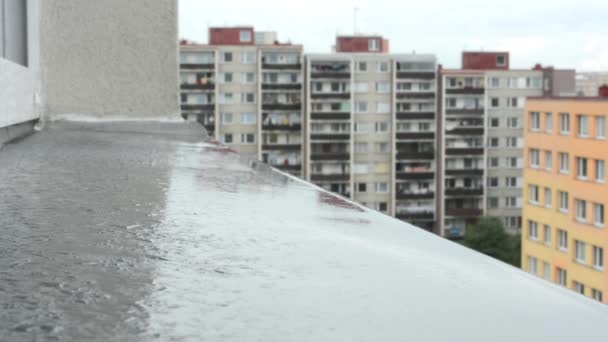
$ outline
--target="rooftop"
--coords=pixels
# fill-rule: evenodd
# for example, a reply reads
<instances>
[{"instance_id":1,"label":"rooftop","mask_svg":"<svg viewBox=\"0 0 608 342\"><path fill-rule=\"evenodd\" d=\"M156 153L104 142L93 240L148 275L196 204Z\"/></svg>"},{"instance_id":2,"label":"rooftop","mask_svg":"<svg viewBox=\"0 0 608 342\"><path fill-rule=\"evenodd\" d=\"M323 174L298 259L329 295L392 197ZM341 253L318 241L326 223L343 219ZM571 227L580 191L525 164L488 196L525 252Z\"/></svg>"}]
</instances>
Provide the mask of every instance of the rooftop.
<instances>
[{"instance_id":1,"label":"rooftop","mask_svg":"<svg viewBox=\"0 0 608 342\"><path fill-rule=\"evenodd\" d=\"M0 340L14 341L49 340L117 340L288 341L380 340L385 341L488 341L543 341L606 340L608 308L594 301L380 213L362 207L213 144L199 127L184 123L134 122L62 122L49 123L42 131L0 150L0 244L0 279Z\"/></svg>"}]
</instances>

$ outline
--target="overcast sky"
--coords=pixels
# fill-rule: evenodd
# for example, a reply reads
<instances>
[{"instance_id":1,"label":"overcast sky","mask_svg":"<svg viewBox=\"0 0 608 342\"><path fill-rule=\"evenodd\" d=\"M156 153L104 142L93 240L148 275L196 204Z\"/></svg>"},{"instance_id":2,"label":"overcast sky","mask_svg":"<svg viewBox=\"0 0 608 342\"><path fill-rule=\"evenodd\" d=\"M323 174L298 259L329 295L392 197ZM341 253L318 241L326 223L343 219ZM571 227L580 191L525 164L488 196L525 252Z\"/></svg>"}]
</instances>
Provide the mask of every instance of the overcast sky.
<instances>
[{"instance_id":1,"label":"overcast sky","mask_svg":"<svg viewBox=\"0 0 608 342\"><path fill-rule=\"evenodd\" d=\"M511 66L515 68L530 68L537 62L562 68L574 68L587 71L608 71L608 0L509 0L500 2L484 0L260 0L180 0L180 37L206 43L208 26L252 25L258 30L277 31L280 40L303 44L306 52L329 52L337 34L352 34L354 30L354 7L358 8L357 23L358 32L381 34L390 40L390 50L394 53L434 53L445 67L459 67L461 50L507 50L511 52Z\"/></svg>"}]
</instances>

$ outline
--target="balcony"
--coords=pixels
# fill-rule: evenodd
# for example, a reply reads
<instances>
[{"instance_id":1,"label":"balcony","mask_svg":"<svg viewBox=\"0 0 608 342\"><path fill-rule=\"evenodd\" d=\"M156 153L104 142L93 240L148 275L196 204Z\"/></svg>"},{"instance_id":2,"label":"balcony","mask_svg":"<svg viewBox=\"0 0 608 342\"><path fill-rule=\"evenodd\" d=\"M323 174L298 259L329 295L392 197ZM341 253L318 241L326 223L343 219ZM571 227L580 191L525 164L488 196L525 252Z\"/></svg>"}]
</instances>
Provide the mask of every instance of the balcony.
<instances>
[{"instance_id":1,"label":"balcony","mask_svg":"<svg viewBox=\"0 0 608 342\"><path fill-rule=\"evenodd\" d=\"M435 79L436 75L435 72L422 72L402 71L397 71L396 75L398 79L409 79L426 80L430 80Z\"/></svg>"},{"instance_id":2,"label":"balcony","mask_svg":"<svg viewBox=\"0 0 608 342\"><path fill-rule=\"evenodd\" d=\"M314 112L312 113L311 114L311 119L314 120L350 120L351 114L348 112Z\"/></svg>"},{"instance_id":3,"label":"balcony","mask_svg":"<svg viewBox=\"0 0 608 342\"><path fill-rule=\"evenodd\" d=\"M300 103L265 103L261 106L263 110L289 110L293 111L294 110L298 111L302 109L302 104Z\"/></svg>"},{"instance_id":4,"label":"balcony","mask_svg":"<svg viewBox=\"0 0 608 342\"><path fill-rule=\"evenodd\" d=\"M419 220L434 220L435 215L434 214L434 210L427 209L429 210L421 211L402 211L397 213L396 216L398 219L406 221Z\"/></svg>"},{"instance_id":5,"label":"balcony","mask_svg":"<svg viewBox=\"0 0 608 342\"><path fill-rule=\"evenodd\" d=\"M346 140L346 141L350 140L351 135L349 134L351 133L325 133L321 134L317 133L313 133L312 135L311 133L311 140L329 140L333 141L340 140Z\"/></svg>"},{"instance_id":6,"label":"balcony","mask_svg":"<svg viewBox=\"0 0 608 342\"><path fill-rule=\"evenodd\" d=\"M182 104L181 107L182 110L191 110L210 111L214 111L215 109L215 105L213 104Z\"/></svg>"},{"instance_id":7,"label":"balcony","mask_svg":"<svg viewBox=\"0 0 608 342\"><path fill-rule=\"evenodd\" d=\"M350 180L350 174L312 174L311 177L311 181L316 182L324 181L331 182L349 182Z\"/></svg>"},{"instance_id":8,"label":"balcony","mask_svg":"<svg viewBox=\"0 0 608 342\"><path fill-rule=\"evenodd\" d=\"M396 96L397 100L422 99L421 100L425 99L429 99L430 100L435 98L435 93L433 92L410 92L406 93L397 93Z\"/></svg>"},{"instance_id":9,"label":"balcony","mask_svg":"<svg viewBox=\"0 0 608 342\"><path fill-rule=\"evenodd\" d=\"M485 89L481 87L466 87L466 86L462 88L447 88L446 90L446 94L462 94L471 95L469 94L478 95L482 95L485 93Z\"/></svg>"},{"instance_id":10,"label":"balcony","mask_svg":"<svg viewBox=\"0 0 608 342\"><path fill-rule=\"evenodd\" d=\"M435 119L435 112L397 112L396 117L397 120L417 120L422 119L431 120Z\"/></svg>"},{"instance_id":11,"label":"balcony","mask_svg":"<svg viewBox=\"0 0 608 342\"><path fill-rule=\"evenodd\" d=\"M210 63L183 63L185 64L180 64L180 69L213 69L215 68L214 64Z\"/></svg>"},{"instance_id":12,"label":"balcony","mask_svg":"<svg viewBox=\"0 0 608 342\"><path fill-rule=\"evenodd\" d=\"M316 161L346 161L350 160L350 155L348 152L326 153L318 153L312 152L311 155L311 160Z\"/></svg>"},{"instance_id":13,"label":"balcony","mask_svg":"<svg viewBox=\"0 0 608 342\"><path fill-rule=\"evenodd\" d=\"M302 64L300 63L293 63L289 64L285 63L267 63L263 61L262 64L262 69L273 70L301 70L302 68Z\"/></svg>"},{"instance_id":14,"label":"balcony","mask_svg":"<svg viewBox=\"0 0 608 342\"><path fill-rule=\"evenodd\" d=\"M262 145L262 149L266 151L301 151L302 147L301 143L295 144L285 144L271 143L267 143Z\"/></svg>"},{"instance_id":15,"label":"balcony","mask_svg":"<svg viewBox=\"0 0 608 342\"><path fill-rule=\"evenodd\" d=\"M477 135L481 136L484 135L484 128L480 128L470 127L472 128L466 127L455 127L457 128L450 129L445 132L449 135Z\"/></svg>"},{"instance_id":16,"label":"balcony","mask_svg":"<svg viewBox=\"0 0 608 342\"><path fill-rule=\"evenodd\" d=\"M461 148L448 148L450 147L446 148L446 154L449 155L483 155L484 153L484 148L471 147Z\"/></svg>"},{"instance_id":17,"label":"balcony","mask_svg":"<svg viewBox=\"0 0 608 342\"><path fill-rule=\"evenodd\" d=\"M448 196L483 196L483 191L484 191L483 187L479 188L450 188L445 190L445 194Z\"/></svg>"},{"instance_id":18,"label":"balcony","mask_svg":"<svg viewBox=\"0 0 608 342\"><path fill-rule=\"evenodd\" d=\"M211 90L215 89L215 84L213 83L208 83L206 84L182 84L180 85L180 89L185 90Z\"/></svg>"},{"instance_id":19,"label":"balcony","mask_svg":"<svg viewBox=\"0 0 608 342\"><path fill-rule=\"evenodd\" d=\"M325 63L319 63L311 65L311 78L315 79L316 78L347 79L351 77L349 64L342 62L329 62Z\"/></svg>"},{"instance_id":20,"label":"balcony","mask_svg":"<svg viewBox=\"0 0 608 342\"><path fill-rule=\"evenodd\" d=\"M396 133L396 139L401 140L434 140L435 138L435 133L433 132L400 132Z\"/></svg>"},{"instance_id":21,"label":"balcony","mask_svg":"<svg viewBox=\"0 0 608 342\"><path fill-rule=\"evenodd\" d=\"M349 100L350 98L350 93L312 93L311 95L311 99L316 100L328 99L332 99Z\"/></svg>"},{"instance_id":22,"label":"balcony","mask_svg":"<svg viewBox=\"0 0 608 342\"><path fill-rule=\"evenodd\" d=\"M434 197L434 192L430 191L427 191L423 192L398 192L395 197L399 200L421 199L433 199Z\"/></svg>"},{"instance_id":23,"label":"balcony","mask_svg":"<svg viewBox=\"0 0 608 342\"><path fill-rule=\"evenodd\" d=\"M435 158L435 153L433 152L427 152L405 151L400 151L398 150L396 158L399 160L434 160Z\"/></svg>"},{"instance_id":24,"label":"balcony","mask_svg":"<svg viewBox=\"0 0 608 342\"><path fill-rule=\"evenodd\" d=\"M434 179L435 177L435 172L431 171L425 172L414 172L402 171L398 171L396 174L396 179L399 180L415 180Z\"/></svg>"},{"instance_id":25,"label":"balcony","mask_svg":"<svg viewBox=\"0 0 608 342\"><path fill-rule=\"evenodd\" d=\"M300 83L263 83L261 87L262 87L262 90L301 90L302 88L302 84Z\"/></svg>"},{"instance_id":26,"label":"balcony","mask_svg":"<svg viewBox=\"0 0 608 342\"><path fill-rule=\"evenodd\" d=\"M446 110L446 114L450 115L451 114L457 114L455 115L462 114L460 115L465 114L472 115L470 114L477 115L483 115L484 113L484 108L449 108L447 109Z\"/></svg>"},{"instance_id":27,"label":"balcony","mask_svg":"<svg viewBox=\"0 0 608 342\"><path fill-rule=\"evenodd\" d=\"M301 124L262 124L262 129L266 131L288 131L292 132L293 131L299 131L303 128Z\"/></svg>"},{"instance_id":28,"label":"balcony","mask_svg":"<svg viewBox=\"0 0 608 342\"><path fill-rule=\"evenodd\" d=\"M300 164L278 164L274 165L270 165L273 167L282 171L287 171L296 172L301 171L302 167L302 165Z\"/></svg>"},{"instance_id":29,"label":"balcony","mask_svg":"<svg viewBox=\"0 0 608 342\"><path fill-rule=\"evenodd\" d=\"M446 211L446 216L463 217L478 217L482 216L482 210L477 208L447 208Z\"/></svg>"},{"instance_id":30,"label":"balcony","mask_svg":"<svg viewBox=\"0 0 608 342\"><path fill-rule=\"evenodd\" d=\"M483 176L485 170L481 169L449 169L447 170L446 171L446 175L451 176Z\"/></svg>"}]
</instances>

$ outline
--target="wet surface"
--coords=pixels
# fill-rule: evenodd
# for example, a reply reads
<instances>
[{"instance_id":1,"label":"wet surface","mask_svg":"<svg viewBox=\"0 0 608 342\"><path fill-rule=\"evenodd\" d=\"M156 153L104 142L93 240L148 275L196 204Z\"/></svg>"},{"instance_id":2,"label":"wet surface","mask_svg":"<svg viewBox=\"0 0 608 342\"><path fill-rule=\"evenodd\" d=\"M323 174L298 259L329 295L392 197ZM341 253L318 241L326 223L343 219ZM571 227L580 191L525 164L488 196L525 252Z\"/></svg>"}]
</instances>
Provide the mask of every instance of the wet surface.
<instances>
[{"instance_id":1,"label":"wet surface","mask_svg":"<svg viewBox=\"0 0 608 342\"><path fill-rule=\"evenodd\" d=\"M0 341L285 341L354 340L483 341L543 340L562 341L607 338L608 311L603 306L381 214L370 211L258 165L222 147L206 144L198 127L173 124L95 124L55 123L45 130L0 151Z\"/></svg>"}]
</instances>

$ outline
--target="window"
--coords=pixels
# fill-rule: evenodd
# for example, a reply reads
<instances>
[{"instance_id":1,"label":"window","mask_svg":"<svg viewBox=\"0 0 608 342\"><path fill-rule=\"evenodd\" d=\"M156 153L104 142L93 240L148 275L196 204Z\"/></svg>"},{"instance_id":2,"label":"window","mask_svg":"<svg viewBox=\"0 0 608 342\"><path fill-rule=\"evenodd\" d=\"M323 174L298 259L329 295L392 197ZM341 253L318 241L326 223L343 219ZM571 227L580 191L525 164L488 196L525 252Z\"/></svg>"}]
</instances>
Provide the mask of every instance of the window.
<instances>
[{"instance_id":1,"label":"window","mask_svg":"<svg viewBox=\"0 0 608 342\"><path fill-rule=\"evenodd\" d=\"M390 113L390 103L377 102L377 113L382 114L386 113Z\"/></svg>"},{"instance_id":2,"label":"window","mask_svg":"<svg viewBox=\"0 0 608 342\"><path fill-rule=\"evenodd\" d=\"M560 165L560 173L564 174L568 174L569 172L569 157L568 153L559 153Z\"/></svg>"},{"instance_id":3,"label":"window","mask_svg":"<svg viewBox=\"0 0 608 342\"><path fill-rule=\"evenodd\" d=\"M495 177L493 177L488 179L488 186L491 187L498 187L499 185L499 179Z\"/></svg>"},{"instance_id":4,"label":"window","mask_svg":"<svg viewBox=\"0 0 608 342\"><path fill-rule=\"evenodd\" d=\"M365 142L358 142L356 143L355 144L355 152L358 153L367 153L369 152L368 149L369 144Z\"/></svg>"},{"instance_id":5,"label":"window","mask_svg":"<svg viewBox=\"0 0 608 342\"><path fill-rule=\"evenodd\" d=\"M222 55L222 61L226 63L229 63L233 61L233 53L231 52L224 52Z\"/></svg>"},{"instance_id":6,"label":"window","mask_svg":"<svg viewBox=\"0 0 608 342\"><path fill-rule=\"evenodd\" d=\"M606 137L606 120L605 116L599 116L595 118L596 128L596 138L601 139L605 139Z\"/></svg>"},{"instance_id":7,"label":"window","mask_svg":"<svg viewBox=\"0 0 608 342\"><path fill-rule=\"evenodd\" d=\"M538 112L530 112L530 128L532 131L536 131L540 130L540 113Z\"/></svg>"},{"instance_id":8,"label":"window","mask_svg":"<svg viewBox=\"0 0 608 342\"><path fill-rule=\"evenodd\" d=\"M356 112L359 113L367 113L368 111L368 103L366 102L356 102Z\"/></svg>"},{"instance_id":9,"label":"window","mask_svg":"<svg viewBox=\"0 0 608 342\"><path fill-rule=\"evenodd\" d=\"M499 147L499 139L496 137L493 137L489 138L489 144L487 144L491 147Z\"/></svg>"},{"instance_id":10,"label":"window","mask_svg":"<svg viewBox=\"0 0 608 342\"><path fill-rule=\"evenodd\" d=\"M537 204L539 203L539 199L538 186L534 185L529 185L529 202L532 204Z\"/></svg>"},{"instance_id":11,"label":"window","mask_svg":"<svg viewBox=\"0 0 608 342\"><path fill-rule=\"evenodd\" d=\"M600 183L604 183L605 179L605 161L603 160L596 160L596 162L595 167L596 165L595 176L596 182Z\"/></svg>"},{"instance_id":12,"label":"window","mask_svg":"<svg viewBox=\"0 0 608 342\"><path fill-rule=\"evenodd\" d=\"M495 128L500 126L500 122L499 118L491 118L490 121L490 127L491 127Z\"/></svg>"},{"instance_id":13,"label":"window","mask_svg":"<svg viewBox=\"0 0 608 342\"><path fill-rule=\"evenodd\" d=\"M255 103L255 93L242 93L241 96L241 101L242 103L251 104Z\"/></svg>"},{"instance_id":14,"label":"window","mask_svg":"<svg viewBox=\"0 0 608 342\"><path fill-rule=\"evenodd\" d=\"M221 103L226 104L231 104L234 102L234 98L233 93L223 93L225 94L221 94L220 99L221 99Z\"/></svg>"},{"instance_id":15,"label":"window","mask_svg":"<svg viewBox=\"0 0 608 342\"><path fill-rule=\"evenodd\" d=\"M605 221L605 209L603 204L598 203L594 203L593 205L594 211L594 222L595 226L600 227L604 227Z\"/></svg>"},{"instance_id":16,"label":"window","mask_svg":"<svg viewBox=\"0 0 608 342\"><path fill-rule=\"evenodd\" d=\"M586 259L586 243L579 240L575 240L575 257L577 262L582 263L584 264Z\"/></svg>"},{"instance_id":17,"label":"window","mask_svg":"<svg viewBox=\"0 0 608 342\"><path fill-rule=\"evenodd\" d=\"M504 55L499 55L497 56L496 57L496 62L497 66L506 66L506 56Z\"/></svg>"},{"instance_id":18,"label":"window","mask_svg":"<svg viewBox=\"0 0 608 342\"><path fill-rule=\"evenodd\" d=\"M518 184L519 177L506 177L505 180L505 185L506 187L515 188L519 187Z\"/></svg>"},{"instance_id":19,"label":"window","mask_svg":"<svg viewBox=\"0 0 608 342\"><path fill-rule=\"evenodd\" d=\"M375 189L376 193L388 193L388 183L384 182L377 182L379 183L375 183Z\"/></svg>"},{"instance_id":20,"label":"window","mask_svg":"<svg viewBox=\"0 0 608 342\"><path fill-rule=\"evenodd\" d=\"M528 220L528 238L532 240L538 240L538 223L530 220L529 222Z\"/></svg>"},{"instance_id":21,"label":"window","mask_svg":"<svg viewBox=\"0 0 608 342\"><path fill-rule=\"evenodd\" d=\"M355 92L358 93L364 93L368 92L368 83L366 82L358 82L354 84L355 88Z\"/></svg>"},{"instance_id":22,"label":"window","mask_svg":"<svg viewBox=\"0 0 608 342\"><path fill-rule=\"evenodd\" d=\"M488 161L491 168L495 168L499 167L499 158L495 157L490 157Z\"/></svg>"},{"instance_id":23,"label":"window","mask_svg":"<svg viewBox=\"0 0 608 342\"><path fill-rule=\"evenodd\" d=\"M255 83L255 73L249 72L245 73L242 73L241 76L241 83L246 84L250 84Z\"/></svg>"},{"instance_id":24,"label":"window","mask_svg":"<svg viewBox=\"0 0 608 342\"><path fill-rule=\"evenodd\" d=\"M388 153L389 151L389 144L387 143L381 142L379 143L375 143L375 148L376 152L381 153Z\"/></svg>"},{"instance_id":25,"label":"window","mask_svg":"<svg viewBox=\"0 0 608 342\"><path fill-rule=\"evenodd\" d=\"M387 209L388 207L386 202L379 202L378 205L378 210L381 212L387 212Z\"/></svg>"},{"instance_id":26,"label":"window","mask_svg":"<svg viewBox=\"0 0 608 342\"><path fill-rule=\"evenodd\" d=\"M255 63L256 59L256 55L255 52L243 52L241 57L242 61L242 63L246 64L250 64Z\"/></svg>"},{"instance_id":27,"label":"window","mask_svg":"<svg viewBox=\"0 0 608 342\"><path fill-rule=\"evenodd\" d=\"M564 230L559 229L557 230L558 234L558 246L559 250L563 251L567 251L568 249L568 232Z\"/></svg>"},{"instance_id":28,"label":"window","mask_svg":"<svg viewBox=\"0 0 608 342\"><path fill-rule=\"evenodd\" d=\"M500 79L497 77L494 77L490 78L490 87L493 88L498 88L500 85Z\"/></svg>"},{"instance_id":29,"label":"window","mask_svg":"<svg viewBox=\"0 0 608 342\"><path fill-rule=\"evenodd\" d=\"M389 130L389 124L386 122L376 122L375 125L375 131L378 132L388 132Z\"/></svg>"},{"instance_id":30,"label":"window","mask_svg":"<svg viewBox=\"0 0 608 342\"><path fill-rule=\"evenodd\" d=\"M570 130L570 117L568 113L561 113L560 116L560 133L565 135L569 134Z\"/></svg>"},{"instance_id":31,"label":"window","mask_svg":"<svg viewBox=\"0 0 608 342\"><path fill-rule=\"evenodd\" d=\"M369 51L378 51L380 50L379 41L378 39L369 39L368 44Z\"/></svg>"},{"instance_id":32,"label":"window","mask_svg":"<svg viewBox=\"0 0 608 342\"><path fill-rule=\"evenodd\" d=\"M233 135L231 133L227 133L223 135L223 138L224 144L232 144L233 142Z\"/></svg>"},{"instance_id":33,"label":"window","mask_svg":"<svg viewBox=\"0 0 608 342\"><path fill-rule=\"evenodd\" d=\"M505 138L506 143L506 147L518 147L519 145L519 139L516 137L509 137Z\"/></svg>"},{"instance_id":34,"label":"window","mask_svg":"<svg viewBox=\"0 0 608 342\"><path fill-rule=\"evenodd\" d=\"M499 98L496 97L492 97L491 100L491 107L495 108L499 107Z\"/></svg>"},{"instance_id":35,"label":"window","mask_svg":"<svg viewBox=\"0 0 608 342\"><path fill-rule=\"evenodd\" d=\"M255 135L251 133L247 134L241 134L241 143L244 144L254 144L255 142Z\"/></svg>"},{"instance_id":36,"label":"window","mask_svg":"<svg viewBox=\"0 0 608 342\"><path fill-rule=\"evenodd\" d=\"M551 279L551 265L547 262L543 262L543 278L546 280L550 281Z\"/></svg>"},{"instance_id":37,"label":"window","mask_svg":"<svg viewBox=\"0 0 608 342\"><path fill-rule=\"evenodd\" d=\"M602 270L603 268L603 247L593 246L593 266L595 269Z\"/></svg>"},{"instance_id":38,"label":"window","mask_svg":"<svg viewBox=\"0 0 608 342\"><path fill-rule=\"evenodd\" d=\"M587 204L585 200L576 199L575 201L576 213L576 217L578 221L585 222L587 217L586 214L586 204Z\"/></svg>"},{"instance_id":39,"label":"window","mask_svg":"<svg viewBox=\"0 0 608 342\"><path fill-rule=\"evenodd\" d=\"M358 66L358 71L361 72L366 72L367 70L367 63L365 62L360 62L356 65Z\"/></svg>"},{"instance_id":40,"label":"window","mask_svg":"<svg viewBox=\"0 0 608 342\"><path fill-rule=\"evenodd\" d=\"M545 207L547 208L551 208L552 204L552 190L549 188L545 188L544 191L544 199Z\"/></svg>"},{"instance_id":41,"label":"window","mask_svg":"<svg viewBox=\"0 0 608 342\"><path fill-rule=\"evenodd\" d=\"M520 206L518 203L518 197L505 197L505 207L508 208L519 208Z\"/></svg>"},{"instance_id":42,"label":"window","mask_svg":"<svg viewBox=\"0 0 608 342\"><path fill-rule=\"evenodd\" d=\"M13 62L28 67L28 41L27 37L28 29L27 25L28 21L27 14L27 1L23 0L19 1L12 0L0 1L0 58L5 58Z\"/></svg>"},{"instance_id":43,"label":"window","mask_svg":"<svg viewBox=\"0 0 608 342\"><path fill-rule=\"evenodd\" d=\"M597 289L592 289L592 298L597 301L602 302L603 302L603 295L602 291L601 291Z\"/></svg>"},{"instance_id":44,"label":"window","mask_svg":"<svg viewBox=\"0 0 608 342\"><path fill-rule=\"evenodd\" d=\"M568 203L569 199L568 198L568 192L560 191L559 192L559 207L560 211L565 212L563 213L568 212L569 207Z\"/></svg>"},{"instance_id":45,"label":"window","mask_svg":"<svg viewBox=\"0 0 608 342\"><path fill-rule=\"evenodd\" d=\"M361 193L363 193L367 192L367 183L358 183L357 186L357 191Z\"/></svg>"},{"instance_id":46,"label":"window","mask_svg":"<svg viewBox=\"0 0 608 342\"><path fill-rule=\"evenodd\" d=\"M488 208L495 209L493 208L498 208L499 204L499 199L496 197L491 197L489 198L488 199Z\"/></svg>"},{"instance_id":47,"label":"window","mask_svg":"<svg viewBox=\"0 0 608 342\"><path fill-rule=\"evenodd\" d=\"M376 85L376 92L379 93L389 93L390 91L390 83L388 82L377 82Z\"/></svg>"},{"instance_id":48,"label":"window","mask_svg":"<svg viewBox=\"0 0 608 342\"><path fill-rule=\"evenodd\" d=\"M225 72L227 73L223 73L223 82L225 83L229 83L233 82L233 74L229 72Z\"/></svg>"},{"instance_id":49,"label":"window","mask_svg":"<svg viewBox=\"0 0 608 342\"><path fill-rule=\"evenodd\" d=\"M545 151L545 169L547 170L551 170L552 168L553 161L552 158L552 151Z\"/></svg>"},{"instance_id":50,"label":"window","mask_svg":"<svg viewBox=\"0 0 608 342\"><path fill-rule=\"evenodd\" d=\"M256 123L256 117L255 113L242 113L240 117L241 121L241 124L246 125L252 125Z\"/></svg>"},{"instance_id":51,"label":"window","mask_svg":"<svg viewBox=\"0 0 608 342\"><path fill-rule=\"evenodd\" d=\"M533 168L538 168L540 165L540 151L537 149L531 149L529 150L530 154L530 167Z\"/></svg>"},{"instance_id":52,"label":"window","mask_svg":"<svg viewBox=\"0 0 608 342\"><path fill-rule=\"evenodd\" d=\"M546 132L552 132L553 128L553 118L552 113L548 113L550 112L546 113L545 114L545 128Z\"/></svg>"},{"instance_id":53,"label":"window","mask_svg":"<svg viewBox=\"0 0 608 342\"><path fill-rule=\"evenodd\" d=\"M374 127L373 123L365 122L361 122L363 123L355 123L354 127L354 131L357 133L367 133L372 132Z\"/></svg>"},{"instance_id":54,"label":"window","mask_svg":"<svg viewBox=\"0 0 608 342\"><path fill-rule=\"evenodd\" d=\"M514 117L510 117L512 118L507 118L507 127L510 128L520 128L519 119L520 118Z\"/></svg>"},{"instance_id":55,"label":"window","mask_svg":"<svg viewBox=\"0 0 608 342\"><path fill-rule=\"evenodd\" d=\"M552 240L551 233L551 227L548 225L544 225L543 230L544 237L544 241L545 245L551 245L551 238Z\"/></svg>"},{"instance_id":56,"label":"window","mask_svg":"<svg viewBox=\"0 0 608 342\"><path fill-rule=\"evenodd\" d=\"M528 265L528 270L531 274L535 274L536 275L538 271L537 269L537 265L538 263L537 258L530 256L529 255L527 259Z\"/></svg>"},{"instance_id":57,"label":"window","mask_svg":"<svg viewBox=\"0 0 608 342\"><path fill-rule=\"evenodd\" d=\"M573 289L578 293L584 295L585 293L585 287L583 284L576 281L573 281Z\"/></svg>"},{"instance_id":58,"label":"window","mask_svg":"<svg viewBox=\"0 0 608 342\"><path fill-rule=\"evenodd\" d=\"M227 125L232 124L233 122L233 114L231 113L223 113L221 114L222 120L222 124Z\"/></svg>"},{"instance_id":59,"label":"window","mask_svg":"<svg viewBox=\"0 0 608 342\"><path fill-rule=\"evenodd\" d=\"M577 175L579 179L586 180L587 178L587 159L585 158L578 157L577 160Z\"/></svg>"},{"instance_id":60,"label":"window","mask_svg":"<svg viewBox=\"0 0 608 342\"><path fill-rule=\"evenodd\" d=\"M563 286L567 286L567 271L563 269L559 268L556 269L557 277L557 282L558 284Z\"/></svg>"},{"instance_id":61,"label":"window","mask_svg":"<svg viewBox=\"0 0 608 342\"><path fill-rule=\"evenodd\" d=\"M577 117L578 121L578 136L581 137L587 137L589 133L588 121L588 116L584 115L580 115Z\"/></svg>"},{"instance_id":62,"label":"window","mask_svg":"<svg viewBox=\"0 0 608 342\"><path fill-rule=\"evenodd\" d=\"M378 65L378 71L381 72L388 72L390 71L389 67L389 63L384 61L385 62L379 62Z\"/></svg>"},{"instance_id":63,"label":"window","mask_svg":"<svg viewBox=\"0 0 608 342\"><path fill-rule=\"evenodd\" d=\"M245 30L243 30L239 32L240 43L241 42L251 42L252 38L251 31Z\"/></svg>"}]
</instances>

